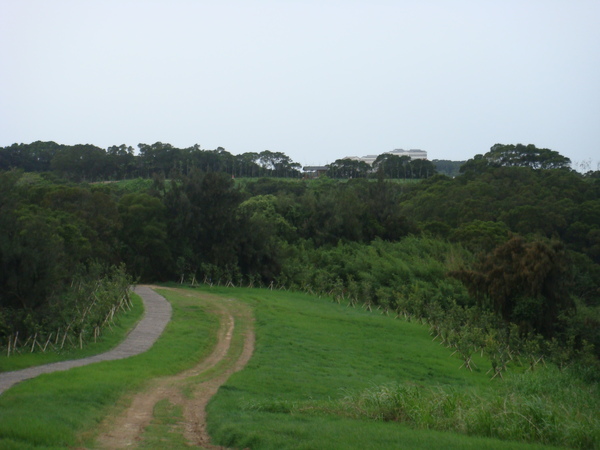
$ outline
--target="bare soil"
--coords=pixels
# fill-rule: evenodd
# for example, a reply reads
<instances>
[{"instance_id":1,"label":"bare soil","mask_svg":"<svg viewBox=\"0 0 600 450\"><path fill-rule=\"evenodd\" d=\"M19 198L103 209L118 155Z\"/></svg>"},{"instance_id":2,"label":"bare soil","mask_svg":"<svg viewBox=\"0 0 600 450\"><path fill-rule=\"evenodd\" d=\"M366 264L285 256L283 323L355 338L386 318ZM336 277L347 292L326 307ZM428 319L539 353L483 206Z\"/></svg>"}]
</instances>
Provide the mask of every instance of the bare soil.
<instances>
[{"instance_id":1,"label":"bare soil","mask_svg":"<svg viewBox=\"0 0 600 450\"><path fill-rule=\"evenodd\" d=\"M253 352L255 338L252 323L252 315L249 307L234 300L226 300L206 294L185 292L185 295L197 298L219 317L220 324L217 343L212 353L194 367L176 375L155 380L149 389L135 395L131 400L130 406L117 417L108 418L100 427L102 431L96 442L97 447L113 449L136 447L143 438L144 431L152 421L154 407L160 401L166 399L171 403L181 407L183 412L183 423L177 424L177 429L182 431L188 445L211 449L221 449L225 447L212 445L206 429L206 406L211 398L233 373L242 369L248 362ZM243 347L236 351L231 346L236 323L241 324L248 324L243 330Z\"/></svg>"}]
</instances>

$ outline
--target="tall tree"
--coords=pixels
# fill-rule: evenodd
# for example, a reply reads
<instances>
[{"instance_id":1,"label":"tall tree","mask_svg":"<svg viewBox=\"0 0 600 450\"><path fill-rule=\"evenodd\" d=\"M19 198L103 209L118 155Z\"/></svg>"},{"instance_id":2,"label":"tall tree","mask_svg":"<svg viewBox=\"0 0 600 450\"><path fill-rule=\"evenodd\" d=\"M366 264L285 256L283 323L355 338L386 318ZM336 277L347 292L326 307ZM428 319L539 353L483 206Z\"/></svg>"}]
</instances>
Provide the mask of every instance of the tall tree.
<instances>
[{"instance_id":1,"label":"tall tree","mask_svg":"<svg viewBox=\"0 0 600 450\"><path fill-rule=\"evenodd\" d=\"M339 159L328 165L327 175L332 178L366 178L371 171L371 166L364 161L348 159L347 157L342 159Z\"/></svg>"},{"instance_id":2,"label":"tall tree","mask_svg":"<svg viewBox=\"0 0 600 450\"><path fill-rule=\"evenodd\" d=\"M532 332L540 333L546 337L553 337L560 326L559 319L561 314L568 312L574 308L574 304L569 295L568 288L569 269L564 248L561 243L537 241L529 242L520 237L513 237L482 259L474 270L460 270L451 272L452 276L462 281L468 289L471 295L478 299L480 304L489 307L505 321L519 324L522 332Z\"/></svg>"},{"instance_id":3,"label":"tall tree","mask_svg":"<svg viewBox=\"0 0 600 450\"><path fill-rule=\"evenodd\" d=\"M52 160L51 168L62 176L73 181L94 181L104 179L105 173L106 155L106 151L93 145L86 144L82 145L66 146L57 151Z\"/></svg>"},{"instance_id":4,"label":"tall tree","mask_svg":"<svg viewBox=\"0 0 600 450\"><path fill-rule=\"evenodd\" d=\"M34 172L43 172L51 170L51 162L54 156L63 146L51 141L49 142L36 141L30 144L14 144L8 147L0 148L0 170L21 169Z\"/></svg>"},{"instance_id":5,"label":"tall tree","mask_svg":"<svg viewBox=\"0 0 600 450\"><path fill-rule=\"evenodd\" d=\"M139 152L139 159L142 172L146 177L150 177L155 174L167 177L172 171L182 171L185 165L183 158L185 152L178 148L174 147L167 143L157 142L151 145L145 144L138 144Z\"/></svg>"},{"instance_id":6,"label":"tall tree","mask_svg":"<svg viewBox=\"0 0 600 450\"><path fill-rule=\"evenodd\" d=\"M198 269L204 264L211 264L218 267L233 266L237 265L238 244L241 236L245 232L238 222L237 208L244 196L235 187L231 177L224 173L206 173L196 170L189 175L173 182L171 189L166 192L164 202L167 209L169 221L169 233L176 249L175 257L182 257L192 272Z\"/></svg>"},{"instance_id":7,"label":"tall tree","mask_svg":"<svg viewBox=\"0 0 600 450\"><path fill-rule=\"evenodd\" d=\"M512 166L529 167L533 169L556 169L569 168L571 163L570 159L561 155L557 152L549 149L541 148L537 148L532 143L526 146L522 144L512 145L495 144L491 148L489 152L484 155L491 165L496 166Z\"/></svg>"},{"instance_id":8,"label":"tall tree","mask_svg":"<svg viewBox=\"0 0 600 450\"><path fill-rule=\"evenodd\" d=\"M401 156L385 153L377 157L373 164L373 169L382 174L387 178L407 178L406 164L410 164L410 157L405 155Z\"/></svg>"},{"instance_id":9,"label":"tall tree","mask_svg":"<svg viewBox=\"0 0 600 450\"><path fill-rule=\"evenodd\" d=\"M123 225L119 235L122 245L121 252L122 258L126 263L130 272L144 280L165 279L171 271L171 254L167 239L167 225L164 206L159 199L146 194L126 194L121 199L118 206L119 214Z\"/></svg>"},{"instance_id":10,"label":"tall tree","mask_svg":"<svg viewBox=\"0 0 600 450\"><path fill-rule=\"evenodd\" d=\"M105 173L108 178L117 180L131 177L135 168L135 156L132 147L123 144L119 146L112 146L107 149L107 159Z\"/></svg>"},{"instance_id":11,"label":"tall tree","mask_svg":"<svg viewBox=\"0 0 600 450\"><path fill-rule=\"evenodd\" d=\"M245 232L241 235L240 240L239 262L242 273L253 276L257 275L265 282L271 281L279 274L283 258L283 253L286 241L292 238L296 230L276 209L277 198L273 195L257 195L240 204L237 212L240 222L244 227Z\"/></svg>"}]
</instances>

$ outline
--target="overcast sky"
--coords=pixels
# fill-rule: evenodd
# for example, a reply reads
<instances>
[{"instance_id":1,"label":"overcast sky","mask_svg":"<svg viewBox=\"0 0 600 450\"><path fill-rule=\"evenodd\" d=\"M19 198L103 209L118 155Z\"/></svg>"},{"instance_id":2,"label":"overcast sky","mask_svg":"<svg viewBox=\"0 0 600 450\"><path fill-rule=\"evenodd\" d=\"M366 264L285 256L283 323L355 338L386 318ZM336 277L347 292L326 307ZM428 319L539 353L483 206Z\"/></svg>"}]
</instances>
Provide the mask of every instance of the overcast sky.
<instances>
[{"instance_id":1,"label":"overcast sky","mask_svg":"<svg viewBox=\"0 0 600 450\"><path fill-rule=\"evenodd\" d=\"M495 143L530 144L558 151L576 163L589 162L595 170L600 162L600 1L596 0L440 0L414 1L390 0L219 0L101 0L0 0L0 146L48 139L63 144L91 143L104 148L112 145L163 142L182 148L198 144L204 149L223 147L231 153L281 151L302 164L327 164L341 157L380 154L397 148L426 150L430 159L464 160L485 152Z\"/></svg>"}]
</instances>

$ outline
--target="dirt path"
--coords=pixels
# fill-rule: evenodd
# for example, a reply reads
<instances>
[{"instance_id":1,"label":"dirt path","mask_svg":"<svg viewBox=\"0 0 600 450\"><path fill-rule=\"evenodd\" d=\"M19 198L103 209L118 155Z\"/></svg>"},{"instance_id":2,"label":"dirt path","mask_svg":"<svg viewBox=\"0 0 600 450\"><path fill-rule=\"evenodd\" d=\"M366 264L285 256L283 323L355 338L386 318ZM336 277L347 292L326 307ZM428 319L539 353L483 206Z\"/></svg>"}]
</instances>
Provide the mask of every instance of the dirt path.
<instances>
[{"instance_id":1,"label":"dirt path","mask_svg":"<svg viewBox=\"0 0 600 450\"><path fill-rule=\"evenodd\" d=\"M229 300L200 293L181 292L185 295L196 298L218 317L220 322L217 343L212 353L193 368L176 375L155 380L150 388L134 396L128 409L117 417L107 419L99 428L105 430L98 438L96 443L98 447L111 449L135 447L141 440L145 429L152 422L154 406L161 400L168 400L171 404L181 406L183 413L183 420L176 426L183 434L189 445L212 449L224 448L212 445L206 430L206 406L219 387L226 382L230 375L244 367L251 357L254 347L254 336L251 311L249 307L234 300ZM243 343L238 342L241 336ZM237 343L232 346L237 337Z\"/></svg>"},{"instance_id":2,"label":"dirt path","mask_svg":"<svg viewBox=\"0 0 600 450\"><path fill-rule=\"evenodd\" d=\"M98 362L121 359L136 355L144 352L150 348L162 333L167 324L170 320L172 311L170 303L147 286L136 286L135 291L143 300L145 311L144 316L137 325L129 334L122 343L112 350L104 353L76 360L64 361L29 368L16 371L0 373L0 394L17 383L37 376L44 373L49 373L57 371L62 371Z\"/></svg>"}]
</instances>

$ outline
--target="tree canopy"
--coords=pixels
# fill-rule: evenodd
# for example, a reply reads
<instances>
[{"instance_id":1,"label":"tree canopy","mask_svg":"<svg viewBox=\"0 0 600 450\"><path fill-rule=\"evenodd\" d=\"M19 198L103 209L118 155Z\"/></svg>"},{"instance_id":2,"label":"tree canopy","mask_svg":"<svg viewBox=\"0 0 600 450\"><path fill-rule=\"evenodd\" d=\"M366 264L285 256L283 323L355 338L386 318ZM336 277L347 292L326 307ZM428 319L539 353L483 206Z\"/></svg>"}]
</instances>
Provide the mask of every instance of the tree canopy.
<instances>
[{"instance_id":1,"label":"tree canopy","mask_svg":"<svg viewBox=\"0 0 600 450\"><path fill-rule=\"evenodd\" d=\"M531 144L527 145L519 144L513 145L495 144L489 151L483 155L477 155L472 159L469 160L461 167L460 172L474 171L479 172L483 170L487 167L527 167L533 169L569 169L571 164L570 159L553 150L542 148L538 148Z\"/></svg>"},{"instance_id":2,"label":"tree canopy","mask_svg":"<svg viewBox=\"0 0 600 450\"><path fill-rule=\"evenodd\" d=\"M299 178L296 164L282 153L269 151L233 156L224 149L202 150L197 146L183 150L161 142L150 145L140 144L138 155L128 146L114 146L105 151L92 145L64 146L53 143L10 146L0 151L0 338L17 331L34 333L45 324L48 311L59 312L66 298L75 298L72 278L94 280L101 274L115 274L122 270L138 280L203 280L210 283L274 286L304 290L377 307L386 313L411 314L425 321L447 316L457 323L466 323L464 317L492 315L498 320L476 325L481 328L517 326L521 334L537 334L566 341L570 335L581 349L586 341L600 347L600 177L596 173L580 174L568 168L568 159L552 151L531 146L496 145L486 155L478 155L463 165L463 174L453 178L435 173L431 162L383 154L372 165L344 158L329 165L329 176L312 180ZM151 177L149 182L89 183L94 180L138 176ZM411 183L398 182L398 177L419 180ZM237 181L237 176L262 178Z\"/></svg>"},{"instance_id":3,"label":"tree canopy","mask_svg":"<svg viewBox=\"0 0 600 450\"><path fill-rule=\"evenodd\" d=\"M500 245L484 257L474 270L458 270L450 274L461 280L468 288L470 292L481 303L489 302L489 306L508 323L512 322L518 324L524 332L539 333L547 337L553 337L559 325L559 316L575 306L567 290L568 268L564 247L558 242L545 243L539 240L528 242L521 237L514 237Z\"/></svg>"},{"instance_id":4,"label":"tree canopy","mask_svg":"<svg viewBox=\"0 0 600 450\"><path fill-rule=\"evenodd\" d=\"M223 172L235 177L263 177L267 176L296 178L300 176L300 165L281 152L264 151L233 155L220 146L214 150L202 150L199 145L181 149L167 143L157 142L153 144L139 143L137 156L133 148L123 144L110 146L107 150L91 145L60 145L53 142L44 142L38 141L31 144L14 144L8 147L0 148L0 170L21 169L30 172L45 172L52 171L64 179L80 182L85 181L90 182L108 180L120 180L138 177L149 178L155 175L169 176L173 174L189 175L192 171L197 169L207 172Z\"/></svg>"}]
</instances>

